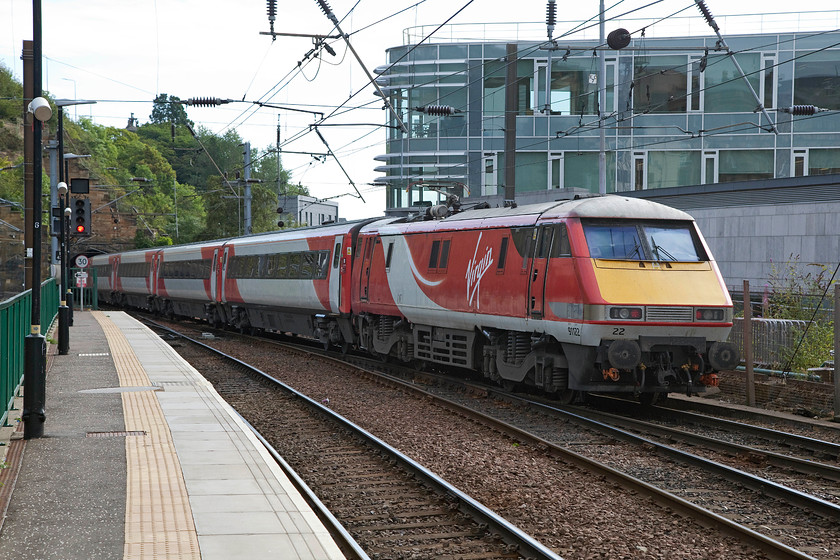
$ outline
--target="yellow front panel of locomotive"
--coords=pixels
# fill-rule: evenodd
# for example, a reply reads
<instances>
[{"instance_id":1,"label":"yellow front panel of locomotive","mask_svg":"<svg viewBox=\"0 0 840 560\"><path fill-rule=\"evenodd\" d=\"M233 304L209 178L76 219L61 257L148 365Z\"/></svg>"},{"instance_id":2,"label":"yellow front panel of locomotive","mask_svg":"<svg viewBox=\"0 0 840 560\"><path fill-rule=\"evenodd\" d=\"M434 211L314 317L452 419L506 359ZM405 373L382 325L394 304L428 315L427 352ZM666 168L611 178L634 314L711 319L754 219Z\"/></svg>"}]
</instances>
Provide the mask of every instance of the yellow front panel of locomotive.
<instances>
[{"instance_id":1,"label":"yellow front panel of locomotive","mask_svg":"<svg viewBox=\"0 0 840 560\"><path fill-rule=\"evenodd\" d=\"M709 305L725 305L727 300L714 269L709 262L692 263L639 261L616 261L600 259L592 259L595 276L604 301L613 304L676 305L704 306Z\"/></svg>"}]
</instances>

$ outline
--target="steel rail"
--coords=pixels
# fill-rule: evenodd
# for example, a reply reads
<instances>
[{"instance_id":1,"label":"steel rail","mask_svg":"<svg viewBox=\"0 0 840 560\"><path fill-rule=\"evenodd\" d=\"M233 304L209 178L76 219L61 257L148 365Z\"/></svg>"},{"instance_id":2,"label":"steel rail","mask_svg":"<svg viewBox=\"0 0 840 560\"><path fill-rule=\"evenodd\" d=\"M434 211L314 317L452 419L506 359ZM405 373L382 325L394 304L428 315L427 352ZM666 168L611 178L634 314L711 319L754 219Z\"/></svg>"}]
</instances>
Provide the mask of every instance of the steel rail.
<instances>
[{"instance_id":1,"label":"steel rail","mask_svg":"<svg viewBox=\"0 0 840 560\"><path fill-rule=\"evenodd\" d=\"M502 540L517 547L518 554L536 560L563 560L562 558L529 535L479 502L372 434L325 406L257 368L223 352L179 332L150 320L145 319L157 328L167 331L207 350L265 379L289 394L305 402L338 424L364 439L383 452L391 456L407 470L441 493L457 500L461 511L491 528L501 536ZM346 366L346 362L318 354L321 358L333 361Z\"/></svg>"},{"instance_id":2,"label":"steel rail","mask_svg":"<svg viewBox=\"0 0 840 560\"><path fill-rule=\"evenodd\" d=\"M667 438L692 445L706 447L722 453L733 455L743 454L750 455L759 455L766 459L769 464L801 473L817 475L831 481L840 482L840 467L760 449L674 428L606 412L586 410L583 414L592 417L599 417L605 422L632 430L643 432L660 437Z\"/></svg>"},{"instance_id":3,"label":"steel rail","mask_svg":"<svg viewBox=\"0 0 840 560\"><path fill-rule=\"evenodd\" d=\"M840 459L840 445L822 440L775 430L725 419L707 416L691 412L677 410L667 407L656 406L652 408L659 414L671 416L678 419L701 425L719 427L730 430L734 430L785 444L789 446L807 449L815 453Z\"/></svg>"},{"instance_id":4,"label":"steel rail","mask_svg":"<svg viewBox=\"0 0 840 560\"><path fill-rule=\"evenodd\" d=\"M840 520L840 506L774 482L728 466L669 446L569 411L539 402L520 399L530 405L579 423L610 437L638 445L651 446L662 454L685 464L696 466L715 473L730 481L744 486L764 495L771 496L829 519Z\"/></svg>"}]
</instances>

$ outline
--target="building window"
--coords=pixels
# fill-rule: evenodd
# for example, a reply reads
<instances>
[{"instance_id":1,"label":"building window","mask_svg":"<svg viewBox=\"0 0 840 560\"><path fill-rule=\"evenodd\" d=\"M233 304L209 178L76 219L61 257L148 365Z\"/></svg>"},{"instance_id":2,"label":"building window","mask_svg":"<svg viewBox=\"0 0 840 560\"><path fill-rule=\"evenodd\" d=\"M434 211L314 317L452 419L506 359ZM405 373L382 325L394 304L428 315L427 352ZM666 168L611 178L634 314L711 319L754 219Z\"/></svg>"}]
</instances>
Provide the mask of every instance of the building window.
<instances>
[{"instance_id":1,"label":"building window","mask_svg":"<svg viewBox=\"0 0 840 560\"><path fill-rule=\"evenodd\" d=\"M633 160L634 164L634 177L633 190L645 190L647 186L646 159L646 154L643 152L635 152Z\"/></svg>"},{"instance_id":2,"label":"building window","mask_svg":"<svg viewBox=\"0 0 840 560\"><path fill-rule=\"evenodd\" d=\"M722 183L727 182L769 179L774 178L774 150L719 150L718 181Z\"/></svg>"},{"instance_id":3,"label":"building window","mask_svg":"<svg viewBox=\"0 0 840 560\"><path fill-rule=\"evenodd\" d=\"M517 191L522 192L544 190L548 187L547 166L547 154L544 152L516 152L516 173L515 182Z\"/></svg>"},{"instance_id":4,"label":"building window","mask_svg":"<svg viewBox=\"0 0 840 560\"><path fill-rule=\"evenodd\" d=\"M569 151L564 153L563 187L584 189L593 193L599 193L599 166L598 162L599 152L577 152ZM615 152L607 152L606 157L606 192L615 192Z\"/></svg>"},{"instance_id":5,"label":"building window","mask_svg":"<svg viewBox=\"0 0 840 560\"><path fill-rule=\"evenodd\" d=\"M758 94L765 108L770 109L776 107L775 69L776 63L776 56L764 54L762 57L762 71L761 92Z\"/></svg>"},{"instance_id":6,"label":"building window","mask_svg":"<svg viewBox=\"0 0 840 560\"><path fill-rule=\"evenodd\" d=\"M793 177L800 177L805 176L808 169L808 150L793 150Z\"/></svg>"},{"instance_id":7,"label":"building window","mask_svg":"<svg viewBox=\"0 0 840 560\"><path fill-rule=\"evenodd\" d=\"M483 95L484 105L483 116L503 116L505 107L505 63L502 61L489 61L484 64L484 90Z\"/></svg>"},{"instance_id":8,"label":"building window","mask_svg":"<svg viewBox=\"0 0 840 560\"><path fill-rule=\"evenodd\" d=\"M599 191L598 180L598 152L565 152L563 159L563 188L571 188L584 189L595 194ZM607 192L615 192L615 152L607 152Z\"/></svg>"},{"instance_id":9,"label":"building window","mask_svg":"<svg viewBox=\"0 0 840 560\"><path fill-rule=\"evenodd\" d=\"M751 112L755 109L757 104L754 96L738 71L730 55L726 54L708 55L708 62L704 75L704 112L709 113L740 112ZM760 55L756 53L739 53L737 56L738 62L748 78L750 84L755 92L759 94L761 83L759 73Z\"/></svg>"},{"instance_id":10,"label":"building window","mask_svg":"<svg viewBox=\"0 0 840 560\"><path fill-rule=\"evenodd\" d=\"M840 173L840 148L820 149L813 148L808 150L794 150L794 166L795 176L812 175L823 175Z\"/></svg>"},{"instance_id":11,"label":"building window","mask_svg":"<svg viewBox=\"0 0 840 560\"><path fill-rule=\"evenodd\" d=\"M552 114L575 115L590 115L597 114L598 106L598 83L599 63L597 57L591 56L584 58L569 58L565 60L552 60L550 105ZM611 106L608 99L607 107ZM614 73L614 63L611 68ZM544 98L544 92L540 99Z\"/></svg>"},{"instance_id":12,"label":"building window","mask_svg":"<svg viewBox=\"0 0 840 560\"><path fill-rule=\"evenodd\" d=\"M717 152L713 151L703 152L703 164L701 182L703 184L711 184L717 182L718 168L718 159Z\"/></svg>"},{"instance_id":13,"label":"building window","mask_svg":"<svg viewBox=\"0 0 840 560\"><path fill-rule=\"evenodd\" d=\"M651 151L647 153L648 161L648 167L647 188L651 189L694 185L701 184L701 156L699 151Z\"/></svg>"},{"instance_id":14,"label":"building window","mask_svg":"<svg viewBox=\"0 0 840 560\"><path fill-rule=\"evenodd\" d=\"M802 57L794 61L794 104L815 105L822 108L833 109L840 109L840 97L837 93L840 89L840 51L827 50L813 53L801 52L796 53L797 57Z\"/></svg>"},{"instance_id":15,"label":"building window","mask_svg":"<svg viewBox=\"0 0 840 560\"><path fill-rule=\"evenodd\" d=\"M675 113L686 112L687 106L688 69L686 56L679 55L669 56L651 56L635 57L634 62L634 111L638 113Z\"/></svg>"}]
</instances>

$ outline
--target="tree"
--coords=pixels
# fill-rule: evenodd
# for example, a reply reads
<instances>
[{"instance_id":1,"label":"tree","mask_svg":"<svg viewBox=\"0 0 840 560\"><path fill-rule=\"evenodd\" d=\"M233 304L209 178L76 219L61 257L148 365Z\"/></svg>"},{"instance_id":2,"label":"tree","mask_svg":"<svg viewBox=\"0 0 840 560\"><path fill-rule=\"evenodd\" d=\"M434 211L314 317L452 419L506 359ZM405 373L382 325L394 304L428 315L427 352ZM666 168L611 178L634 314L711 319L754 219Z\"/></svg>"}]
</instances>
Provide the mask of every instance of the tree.
<instances>
[{"instance_id":1,"label":"tree","mask_svg":"<svg viewBox=\"0 0 840 560\"><path fill-rule=\"evenodd\" d=\"M194 123L188 118L186 111L180 102L180 98L161 93L154 100L154 105L152 113L150 116L150 123L157 124L168 123L178 125L183 125L187 124L193 127Z\"/></svg>"}]
</instances>

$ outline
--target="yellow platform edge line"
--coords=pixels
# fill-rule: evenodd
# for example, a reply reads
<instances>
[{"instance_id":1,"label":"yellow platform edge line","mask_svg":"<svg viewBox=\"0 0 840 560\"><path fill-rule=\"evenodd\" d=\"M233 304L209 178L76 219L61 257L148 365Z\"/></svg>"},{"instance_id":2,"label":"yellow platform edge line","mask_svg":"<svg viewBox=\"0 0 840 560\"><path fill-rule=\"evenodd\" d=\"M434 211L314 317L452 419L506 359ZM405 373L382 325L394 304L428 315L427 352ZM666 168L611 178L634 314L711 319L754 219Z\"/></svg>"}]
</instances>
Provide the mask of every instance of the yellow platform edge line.
<instances>
[{"instance_id":1,"label":"yellow platform edge line","mask_svg":"<svg viewBox=\"0 0 840 560\"><path fill-rule=\"evenodd\" d=\"M121 394L126 431L146 431L145 437L126 437L126 457L127 477L124 560L152 560L164 557L171 559L200 559L199 544L185 483L170 431L158 400L152 390ZM151 383L126 337L104 312L92 311L93 315L105 333L121 386L150 387Z\"/></svg>"}]
</instances>

